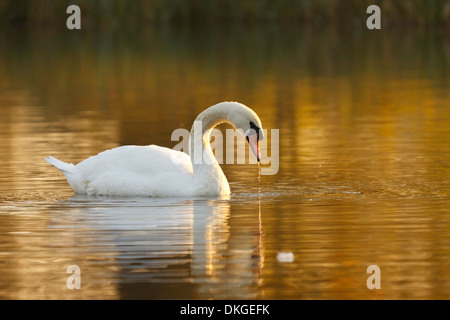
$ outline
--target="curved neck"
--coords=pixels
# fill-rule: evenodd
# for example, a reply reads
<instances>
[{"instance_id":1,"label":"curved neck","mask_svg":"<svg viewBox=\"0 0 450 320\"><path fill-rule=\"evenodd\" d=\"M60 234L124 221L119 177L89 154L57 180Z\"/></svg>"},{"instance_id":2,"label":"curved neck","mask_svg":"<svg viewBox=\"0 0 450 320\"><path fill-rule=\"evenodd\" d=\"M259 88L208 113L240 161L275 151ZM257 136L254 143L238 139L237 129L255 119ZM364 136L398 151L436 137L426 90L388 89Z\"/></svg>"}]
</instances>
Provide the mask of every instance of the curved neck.
<instances>
[{"instance_id":1,"label":"curved neck","mask_svg":"<svg viewBox=\"0 0 450 320\"><path fill-rule=\"evenodd\" d=\"M195 121L191 129L189 143L189 151L193 168L194 180L194 186L200 194L225 195L230 195L230 190L229 185L227 180L212 151L210 143L210 137L211 131L214 127L223 122L227 122L236 128L235 124L236 116L243 107L241 104L233 102L222 102L207 109L200 114Z\"/></svg>"},{"instance_id":2,"label":"curved neck","mask_svg":"<svg viewBox=\"0 0 450 320\"><path fill-rule=\"evenodd\" d=\"M191 160L195 173L199 166L206 165L212 165L220 168L216 159L211 149L210 140L210 134L212 129L219 124L225 122L231 123L228 117L228 112L224 107L222 102L209 108L202 112L195 120L190 132L189 149Z\"/></svg>"},{"instance_id":3,"label":"curved neck","mask_svg":"<svg viewBox=\"0 0 450 320\"><path fill-rule=\"evenodd\" d=\"M223 195L230 195L230 190L229 185L227 180L212 151L209 140L211 131L215 126L223 122L227 122L233 125L229 117L231 111L227 103L221 103L207 109L198 116L193 125L190 133L189 148L193 170L194 178L194 186L200 194Z\"/></svg>"}]
</instances>

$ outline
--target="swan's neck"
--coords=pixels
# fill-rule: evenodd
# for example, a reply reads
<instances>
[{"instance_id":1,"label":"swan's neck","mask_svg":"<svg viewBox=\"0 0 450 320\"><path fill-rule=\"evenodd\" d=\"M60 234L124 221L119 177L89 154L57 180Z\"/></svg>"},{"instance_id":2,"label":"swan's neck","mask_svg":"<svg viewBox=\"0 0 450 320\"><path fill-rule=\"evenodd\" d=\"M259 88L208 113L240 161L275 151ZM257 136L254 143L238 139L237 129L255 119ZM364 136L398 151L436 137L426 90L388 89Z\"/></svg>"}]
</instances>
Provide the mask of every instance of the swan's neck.
<instances>
[{"instance_id":1,"label":"swan's neck","mask_svg":"<svg viewBox=\"0 0 450 320\"><path fill-rule=\"evenodd\" d=\"M221 194L229 194L229 187L225 176L212 151L210 143L210 135L213 128L223 122L231 123L229 119L227 110L224 110L223 106L217 105L209 108L200 114L194 122L190 134L189 148L192 165L193 166L194 178L196 185L209 189L213 192L218 192Z\"/></svg>"}]
</instances>

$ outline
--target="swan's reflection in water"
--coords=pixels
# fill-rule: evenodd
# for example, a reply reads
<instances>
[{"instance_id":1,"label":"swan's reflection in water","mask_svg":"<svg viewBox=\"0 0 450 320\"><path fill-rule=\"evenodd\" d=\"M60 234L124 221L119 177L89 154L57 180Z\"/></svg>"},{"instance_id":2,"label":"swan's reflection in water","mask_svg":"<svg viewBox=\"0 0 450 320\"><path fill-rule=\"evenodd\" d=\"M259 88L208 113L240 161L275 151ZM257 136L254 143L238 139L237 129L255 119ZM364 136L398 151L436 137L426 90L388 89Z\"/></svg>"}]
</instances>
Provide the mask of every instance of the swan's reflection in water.
<instances>
[{"instance_id":1,"label":"swan's reflection in water","mask_svg":"<svg viewBox=\"0 0 450 320\"><path fill-rule=\"evenodd\" d=\"M117 298L168 298L172 299L195 298L256 298L254 287L261 285L262 271L262 234L257 220L252 228L244 234L240 229L235 238L231 238L229 219L232 203L229 199L131 198L95 198L78 195L70 199L66 204L77 213L72 212L70 222L74 238L79 238L81 234L89 234L78 245L85 246L86 254L92 274L83 273L83 281L88 285L90 281L109 283L108 290L115 290ZM103 270L95 270L94 264L105 265L105 259L111 262L110 267Z\"/></svg>"}]
</instances>

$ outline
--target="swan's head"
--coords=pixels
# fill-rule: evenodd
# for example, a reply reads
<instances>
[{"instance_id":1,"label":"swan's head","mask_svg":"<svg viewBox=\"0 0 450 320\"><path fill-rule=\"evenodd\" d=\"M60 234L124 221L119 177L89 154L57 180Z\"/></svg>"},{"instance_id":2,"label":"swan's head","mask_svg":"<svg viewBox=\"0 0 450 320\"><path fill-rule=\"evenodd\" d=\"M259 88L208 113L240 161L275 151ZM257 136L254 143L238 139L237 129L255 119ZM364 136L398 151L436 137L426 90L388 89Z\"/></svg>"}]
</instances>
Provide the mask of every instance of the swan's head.
<instances>
[{"instance_id":1,"label":"swan's head","mask_svg":"<svg viewBox=\"0 0 450 320\"><path fill-rule=\"evenodd\" d=\"M228 108L229 110L227 119L231 122L231 124L242 133L243 133L258 161L261 159L261 154L259 145L259 141L263 139L263 134L262 125L260 120L258 116L253 110L246 106L240 103L234 102L230 102Z\"/></svg>"}]
</instances>

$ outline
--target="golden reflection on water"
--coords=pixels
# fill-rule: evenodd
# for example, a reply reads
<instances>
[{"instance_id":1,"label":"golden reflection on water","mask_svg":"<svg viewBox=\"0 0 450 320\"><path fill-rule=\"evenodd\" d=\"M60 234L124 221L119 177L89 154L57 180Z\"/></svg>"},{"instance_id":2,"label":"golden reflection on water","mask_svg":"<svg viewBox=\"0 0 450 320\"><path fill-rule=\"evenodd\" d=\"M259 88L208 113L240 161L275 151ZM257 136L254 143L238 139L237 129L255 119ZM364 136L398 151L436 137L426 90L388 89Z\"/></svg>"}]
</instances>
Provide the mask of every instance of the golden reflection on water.
<instances>
[{"instance_id":1,"label":"golden reflection on water","mask_svg":"<svg viewBox=\"0 0 450 320\"><path fill-rule=\"evenodd\" d=\"M420 33L337 33L333 30L251 29L227 30L150 30L141 34L107 33L58 34L37 32L1 34L0 43L0 117L0 200L2 224L0 228L0 297L9 299L98 298L158 298L371 299L450 298L448 267L450 250L449 196L450 154L449 40L444 35ZM230 199L190 199L178 200L74 198L63 176L42 159L49 154L73 164L109 148L126 144L176 145L169 137L175 128L189 128L198 113L208 106L224 100L238 100L256 109L266 129L280 129L280 167L277 176L263 176L258 184L256 165L223 165L233 193ZM82 291L71 291L66 288L67 265L78 264L82 270ZM375 263L382 269L382 290L373 291L366 289L366 268ZM276 259L277 252L293 252L294 262L282 263Z\"/></svg>"}]
</instances>

